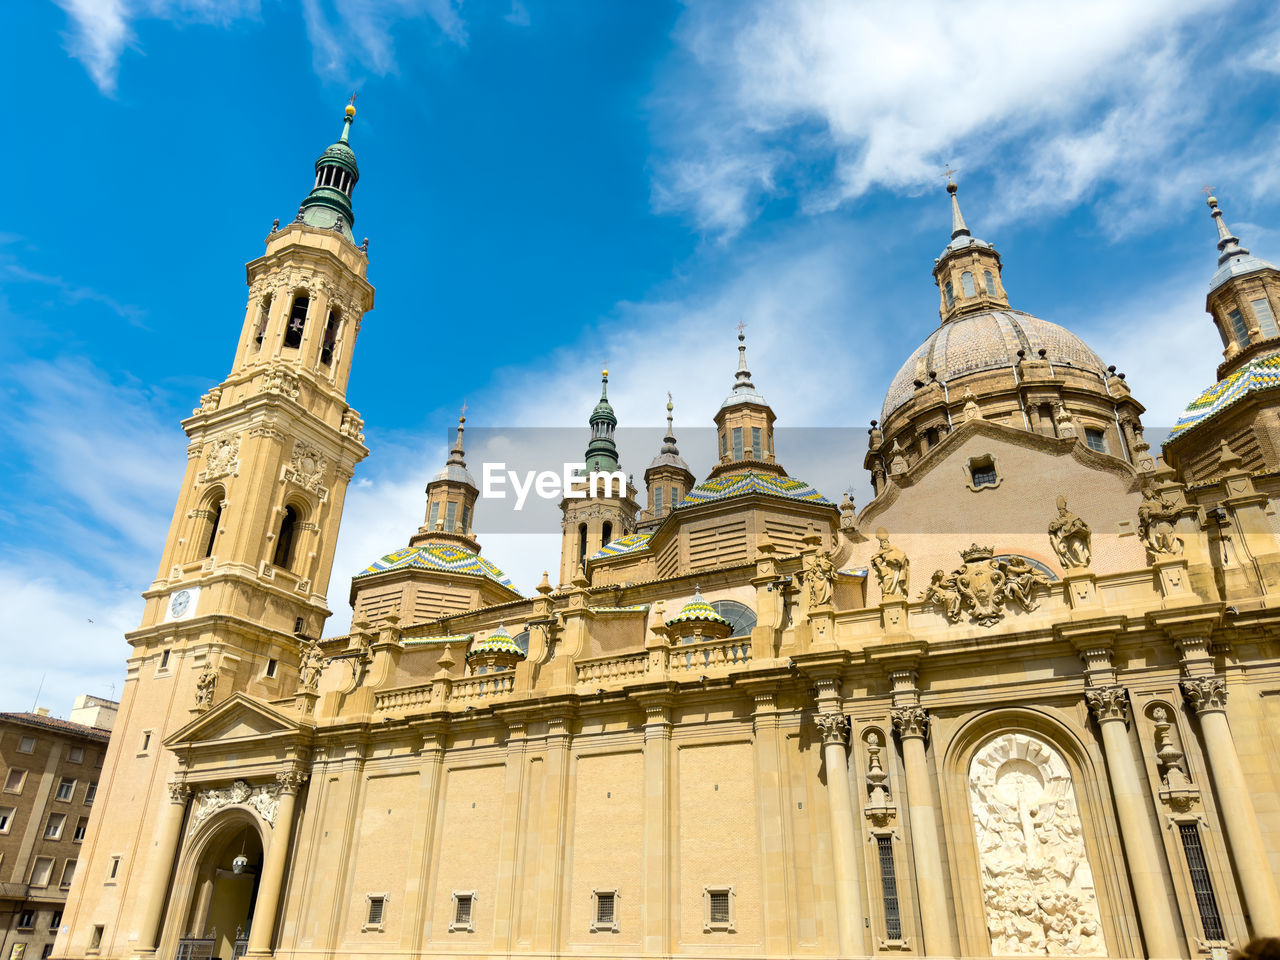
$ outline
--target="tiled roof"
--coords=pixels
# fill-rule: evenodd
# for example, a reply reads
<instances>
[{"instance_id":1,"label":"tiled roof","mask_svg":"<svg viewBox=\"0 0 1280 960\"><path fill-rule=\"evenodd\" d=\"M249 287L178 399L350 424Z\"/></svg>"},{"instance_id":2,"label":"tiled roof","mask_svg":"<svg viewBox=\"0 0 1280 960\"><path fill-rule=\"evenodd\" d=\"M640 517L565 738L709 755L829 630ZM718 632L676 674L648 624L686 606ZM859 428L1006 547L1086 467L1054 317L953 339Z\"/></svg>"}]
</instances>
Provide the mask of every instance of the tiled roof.
<instances>
[{"instance_id":1,"label":"tiled roof","mask_svg":"<svg viewBox=\"0 0 1280 960\"><path fill-rule=\"evenodd\" d=\"M526 656L525 652L506 630L502 624L483 640L473 646L466 656L469 658L480 654L491 653L502 653L515 655L522 659Z\"/></svg>"},{"instance_id":2,"label":"tiled roof","mask_svg":"<svg viewBox=\"0 0 1280 960\"><path fill-rule=\"evenodd\" d=\"M624 536L616 539L607 544L589 558L593 560L605 557L619 556L647 549L651 535L647 533L638 533Z\"/></svg>"},{"instance_id":3,"label":"tiled roof","mask_svg":"<svg viewBox=\"0 0 1280 960\"><path fill-rule=\"evenodd\" d=\"M460 547L443 544L432 544L415 547L407 547L390 554L376 561L356 576L362 577L390 570L407 569L438 570L486 577L514 591L514 586L502 571L486 559L473 552Z\"/></svg>"},{"instance_id":4,"label":"tiled roof","mask_svg":"<svg viewBox=\"0 0 1280 960\"><path fill-rule=\"evenodd\" d=\"M700 591L696 590L694 596L680 611L677 615L666 622L668 626L694 621L719 623L730 627L729 621L718 614L712 606L701 596Z\"/></svg>"},{"instance_id":5,"label":"tiled roof","mask_svg":"<svg viewBox=\"0 0 1280 960\"><path fill-rule=\"evenodd\" d=\"M5 712L0 714L0 722L11 722L21 725L45 729L69 735L82 737L106 743L111 731L101 728L93 727L50 716L28 713L13 713Z\"/></svg>"},{"instance_id":6,"label":"tiled roof","mask_svg":"<svg viewBox=\"0 0 1280 960\"><path fill-rule=\"evenodd\" d=\"M402 646L421 645L436 645L453 643L470 642L473 638L473 634L460 634L434 637L406 639L402 641Z\"/></svg>"},{"instance_id":7,"label":"tiled roof","mask_svg":"<svg viewBox=\"0 0 1280 960\"><path fill-rule=\"evenodd\" d=\"M1204 391L1188 405L1171 429L1167 443L1214 416L1250 393L1280 385L1280 353L1252 360Z\"/></svg>"},{"instance_id":8,"label":"tiled roof","mask_svg":"<svg viewBox=\"0 0 1280 960\"><path fill-rule=\"evenodd\" d=\"M707 480L695 487L676 505L677 509L700 503L726 499L756 493L796 500L826 504L832 503L804 481L793 478L748 472L740 474L729 474Z\"/></svg>"}]
</instances>

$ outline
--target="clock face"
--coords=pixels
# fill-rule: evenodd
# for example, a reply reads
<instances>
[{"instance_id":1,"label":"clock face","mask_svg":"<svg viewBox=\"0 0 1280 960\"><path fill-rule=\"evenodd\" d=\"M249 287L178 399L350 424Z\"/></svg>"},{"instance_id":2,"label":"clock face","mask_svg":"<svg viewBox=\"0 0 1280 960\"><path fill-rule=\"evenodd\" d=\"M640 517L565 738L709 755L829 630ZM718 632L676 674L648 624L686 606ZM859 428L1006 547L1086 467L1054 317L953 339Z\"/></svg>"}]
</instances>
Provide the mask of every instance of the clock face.
<instances>
[{"instance_id":1,"label":"clock face","mask_svg":"<svg viewBox=\"0 0 1280 960\"><path fill-rule=\"evenodd\" d=\"M191 601L191 593L187 590L181 590L174 594L171 599L170 610L172 617L181 617L187 610Z\"/></svg>"}]
</instances>

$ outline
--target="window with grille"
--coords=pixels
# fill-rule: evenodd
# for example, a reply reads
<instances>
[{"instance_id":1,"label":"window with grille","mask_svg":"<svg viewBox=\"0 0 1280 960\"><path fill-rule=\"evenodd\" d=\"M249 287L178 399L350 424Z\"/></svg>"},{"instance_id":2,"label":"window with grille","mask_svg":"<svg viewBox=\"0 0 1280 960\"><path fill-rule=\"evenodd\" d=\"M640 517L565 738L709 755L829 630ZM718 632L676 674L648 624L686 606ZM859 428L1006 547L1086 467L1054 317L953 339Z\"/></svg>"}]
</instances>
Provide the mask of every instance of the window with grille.
<instances>
[{"instance_id":1,"label":"window with grille","mask_svg":"<svg viewBox=\"0 0 1280 960\"><path fill-rule=\"evenodd\" d=\"M902 940L902 929L891 836L876 836L881 877L886 936L887 940Z\"/></svg>"},{"instance_id":2,"label":"window with grille","mask_svg":"<svg viewBox=\"0 0 1280 960\"><path fill-rule=\"evenodd\" d=\"M367 899L368 905L367 916L365 928L381 928L384 920L386 905L386 899L385 895L369 896Z\"/></svg>"},{"instance_id":3,"label":"window with grille","mask_svg":"<svg viewBox=\"0 0 1280 960\"><path fill-rule=\"evenodd\" d=\"M1104 432L1093 428L1086 428L1084 432L1087 446L1094 451L1099 452L1106 453L1107 449Z\"/></svg>"},{"instance_id":4,"label":"window with grille","mask_svg":"<svg viewBox=\"0 0 1280 960\"><path fill-rule=\"evenodd\" d=\"M704 932L719 930L730 931L734 930L732 904L733 892L731 887L708 887L703 889L706 903L706 915L704 925Z\"/></svg>"},{"instance_id":5,"label":"window with grille","mask_svg":"<svg viewBox=\"0 0 1280 960\"><path fill-rule=\"evenodd\" d=\"M617 932L618 928L616 906L617 890L594 890L593 895L595 903L594 918L591 928L592 932L603 931Z\"/></svg>"},{"instance_id":6,"label":"window with grille","mask_svg":"<svg viewBox=\"0 0 1280 960\"><path fill-rule=\"evenodd\" d=\"M741 427L734 427L732 432L733 446L733 453L734 459L739 460L743 458L743 433Z\"/></svg>"},{"instance_id":7,"label":"window with grille","mask_svg":"<svg viewBox=\"0 0 1280 960\"><path fill-rule=\"evenodd\" d=\"M1226 939L1197 823L1181 823L1179 829L1184 851L1190 874L1204 937L1211 941L1221 941Z\"/></svg>"},{"instance_id":8,"label":"window with grille","mask_svg":"<svg viewBox=\"0 0 1280 960\"><path fill-rule=\"evenodd\" d=\"M76 780L69 778L62 778L59 783L56 793L56 799L60 801L70 801L73 797Z\"/></svg>"},{"instance_id":9,"label":"window with grille","mask_svg":"<svg viewBox=\"0 0 1280 960\"><path fill-rule=\"evenodd\" d=\"M1246 346L1249 341L1247 327L1242 317L1241 312L1237 309L1233 309L1228 314L1228 320L1233 334L1237 342L1241 346Z\"/></svg>"},{"instance_id":10,"label":"window with grille","mask_svg":"<svg viewBox=\"0 0 1280 960\"><path fill-rule=\"evenodd\" d=\"M1258 323L1260 330L1264 337L1274 337L1280 334L1267 298L1262 298L1251 301L1251 306Z\"/></svg>"},{"instance_id":11,"label":"window with grille","mask_svg":"<svg viewBox=\"0 0 1280 960\"><path fill-rule=\"evenodd\" d=\"M970 460L971 484L973 488L980 488L986 486L997 486L999 478L994 461L989 457Z\"/></svg>"},{"instance_id":12,"label":"window with grille","mask_svg":"<svg viewBox=\"0 0 1280 960\"><path fill-rule=\"evenodd\" d=\"M459 931L474 932L474 902L475 896L474 892L454 892L454 916L450 928L450 932Z\"/></svg>"},{"instance_id":13,"label":"window with grille","mask_svg":"<svg viewBox=\"0 0 1280 960\"><path fill-rule=\"evenodd\" d=\"M752 433L752 452L754 459L762 459L762 433L760 427L753 426L751 429Z\"/></svg>"}]
</instances>

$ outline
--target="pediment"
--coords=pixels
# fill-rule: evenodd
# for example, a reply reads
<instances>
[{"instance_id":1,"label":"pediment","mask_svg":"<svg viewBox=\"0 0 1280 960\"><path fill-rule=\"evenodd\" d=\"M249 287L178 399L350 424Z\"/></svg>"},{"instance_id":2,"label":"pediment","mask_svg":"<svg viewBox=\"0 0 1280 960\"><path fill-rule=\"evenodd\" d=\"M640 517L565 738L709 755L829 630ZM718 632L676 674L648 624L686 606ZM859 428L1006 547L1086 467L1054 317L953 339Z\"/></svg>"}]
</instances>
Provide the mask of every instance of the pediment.
<instances>
[{"instance_id":1,"label":"pediment","mask_svg":"<svg viewBox=\"0 0 1280 960\"><path fill-rule=\"evenodd\" d=\"M202 744L272 738L301 732L299 723L270 706L238 692L209 710L172 734L165 741L165 746L172 748Z\"/></svg>"}]
</instances>

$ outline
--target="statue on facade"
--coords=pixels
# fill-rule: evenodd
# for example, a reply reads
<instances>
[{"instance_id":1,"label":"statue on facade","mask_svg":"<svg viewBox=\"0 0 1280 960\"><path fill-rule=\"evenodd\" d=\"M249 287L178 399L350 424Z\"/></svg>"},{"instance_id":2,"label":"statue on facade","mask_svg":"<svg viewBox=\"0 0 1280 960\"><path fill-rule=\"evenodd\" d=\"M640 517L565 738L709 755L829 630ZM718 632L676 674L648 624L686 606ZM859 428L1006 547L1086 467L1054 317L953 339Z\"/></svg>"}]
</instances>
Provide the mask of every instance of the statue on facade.
<instances>
[{"instance_id":1,"label":"statue on facade","mask_svg":"<svg viewBox=\"0 0 1280 960\"><path fill-rule=\"evenodd\" d=\"M808 590L809 608L831 604L833 592L833 584L837 571L834 563L828 554L820 552L807 557L803 560L803 578Z\"/></svg>"},{"instance_id":2,"label":"statue on facade","mask_svg":"<svg viewBox=\"0 0 1280 960\"><path fill-rule=\"evenodd\" d=\"M941 568L934 572L929 584L919 597L920 601L933 603L941 608L949 621L958 622L961 612L962 599L956 583L956 574L946 574Z\"/></svg>"},{"instance_id":3,"label":"statue on facade","mask_svg":"<svg viewBox=\"0 0 1280 960\"><path fill-rule=\"evenodd\" d=\"M207 708L212 705L217 683L217 672L210 667L200 674L197 680L195 697L197 708Z\"/></svg>"},{"instance_id":4,"label":"statue on facade","mask_svg":"<svg viewBox=\"0 0 1280 960\"><path fill-rule=\"evenodd\" d=\"M1005 588L1008 597L1021 605L1025 610L1032 611L1038 608L1039 601L1033 596L1035 586L1048 586L1051 582L1048 577L1031 565L1026 558L1014 554L1003 561L1003 568L1006 579Z\"/></svg>"},{"instance_id":5,"label":"statue on facade","mask_svg":"<svg viewBox=\"0 0 1280 960\"><path fill-rule=\"evenodd\" d=\"M1155 486L1148 484L1138 511L1139 535L1146 546L1149 562L1179 556L1183 553L1183 540L1175 534L1175 526L1179 512L1178 505L1175 499L1157 490Z\"/></svg>"},{"instance_id":6,"label":"statue on facade","mask_svg":"<svg viewBox=\"0 0 1280 960\"><path fill-rule=\"evenodd\" d=\"M892 597L906 599L908 595L909 579L909 559L901 549L893 546L889 542L889 535L883 527L875 531L880 547L870 560L876 575L883 598Z\"/></svg>"},{"instance_id":7,"label":"statue on facade","mask_svg":"<svg viewBox=\"0 0 1280 960\"><path fill-rule=\"evenodd\" d=\"M1078 434L1077 426L1070 412L1062 401L1054 400L1052 406L1055 425L1058 437L1066 439L1071 438L1076 438Z\"/></svg>"},{"instance_id":8,"label":"statue on facade","mask_svg":"<svg viewBox=\"0 0 1280 960\"><path fill-rule=\"evenodd\" d=\"M994 557L993 548L974 545L960 553L965 564L949 574L937 569L920 599L938 606L951 623L959 622L961 612L967 612L972 621L984 626L991 626L1003 619L1007 603L1012 602L1029 612L1038 608L1037 589L1051 584L1050 577L1025 557L1017 555Z\"/></svg>"},{"instance_id":9,"label":"statue on facade","mask_svg":"<svg viewBox=\"0 0 1280 960\"><path fill-rule=\"evenodd\" d=\"M1048 532L1052 546L1064 569L1084 568L1089 566L1091 558L1091 531L1087 523L1068 509L1066 498L1060 495L1057 499L1058 515L1050 522Z\"/></svg>"},{"instance_id":10,"label":"statue on facade","mask_svg":"<svg viewBox=\"0 0 1280 960\"><path fill-rule=\"evenodd\" d=\"M298 678L300 692L316 693L322 669L321 662L321 654L318 641L304 639L302 643Z\"/></svg>"}]
</instances>

